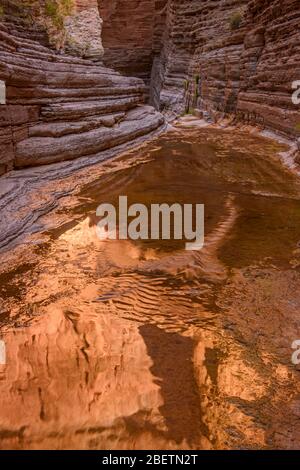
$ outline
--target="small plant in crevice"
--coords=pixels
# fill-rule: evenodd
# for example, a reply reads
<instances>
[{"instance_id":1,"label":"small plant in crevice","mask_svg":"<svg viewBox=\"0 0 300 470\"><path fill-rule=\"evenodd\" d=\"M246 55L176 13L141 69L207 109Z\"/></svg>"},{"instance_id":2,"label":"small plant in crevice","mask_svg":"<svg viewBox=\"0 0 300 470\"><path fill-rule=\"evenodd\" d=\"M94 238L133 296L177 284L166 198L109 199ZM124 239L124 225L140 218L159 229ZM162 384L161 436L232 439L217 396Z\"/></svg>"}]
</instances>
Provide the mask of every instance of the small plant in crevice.
<instances>
[{"instance_id":1,"label":"small plant in crevice","mask_svg":"<svg viewBox=\"0 0 300 470\"><path fill-rule=\"evenodd\" d=\"M299 134L300 132L300 122L295 125L295 129Z\"/></svg>"},{"instance_id":2,"label":"small plant in crevice","mask_svg":"<svg viewBox=\"0 0 300 470\"><path fill-rule=\"evenodd\" d=\"M241 12L239 11L235 11L231 16L229 20L230 25L230 29L233 31L239 29L242 22L243 17Z\"/></svg>"},{"instance_id":3,"label":"small plant in crevice","mask_svg":"<svg viewBox=\"0 0 300 470\"><path fill-rule=\"evenodd\" d=\"M4 8L1 4L0 7L0 20L4 15Z\"/></svg>"},{"instance_id":4,"label":"small plant in crevice","mask_svg":"<svg viewBox=\"0 0 300 470\"><path fill-rule=\"evenodd\" d=\"M74 0L47 0L45 4L45 12L46 16L50 19L54 27L58 29L62 29L63 27L65 18L73 13L74 8L75 4Z\"/></svg>"}]
</instances>

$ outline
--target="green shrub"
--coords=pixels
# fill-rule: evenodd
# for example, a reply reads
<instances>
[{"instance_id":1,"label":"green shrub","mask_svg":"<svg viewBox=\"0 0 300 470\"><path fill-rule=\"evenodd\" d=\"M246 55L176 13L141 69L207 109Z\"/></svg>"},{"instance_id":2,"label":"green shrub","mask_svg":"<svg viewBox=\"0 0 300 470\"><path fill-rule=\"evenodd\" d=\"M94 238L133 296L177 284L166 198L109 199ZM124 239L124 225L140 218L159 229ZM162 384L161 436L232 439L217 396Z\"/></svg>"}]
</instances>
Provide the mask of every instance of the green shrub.
<instances>
[{"instance_id":1,"label":"green shrub","mask_svg":"<svg viewBox=\"0 0 300 470\"><path fill-rule=\"evenodd\" d=\"M74 0L47 0L45 4L45 14L50 18L53 25L58 29L62 29L64 24L65 17L69 16L73 13L74 5Z\"/></svg>"},{"instance_id":2,"label":"green shrub","mask_svg":"<svg viewBox=\"0 0 300 470\"><path fill-rule=\"evenodd\" d=\"M239 29L240 26L242 21L242 16L241 12L237 11L238 12L233 13L230 18L230 26L231 30L235 30Z\"/></svg>"},{"instance_id":3,"label":"green shrub","mask_svg":"<svg viewBox=\"0 0 300 470\"><path fill-rule=\"evenodd\" d=\"M189 107L186 112L185 114L188 115L193 115L194 113L194 107L190 106Z\"/></svg>"},{"instance_id":4,"label":"green shrub","mask_svg":"<svg viewBox=\"0 0 300 470\"><path fill-rule=\"evenodd\" d=\"M0 6L0 17L1 19L4 15L4 8L1 4Z\"/></svg>"}]
</instances>

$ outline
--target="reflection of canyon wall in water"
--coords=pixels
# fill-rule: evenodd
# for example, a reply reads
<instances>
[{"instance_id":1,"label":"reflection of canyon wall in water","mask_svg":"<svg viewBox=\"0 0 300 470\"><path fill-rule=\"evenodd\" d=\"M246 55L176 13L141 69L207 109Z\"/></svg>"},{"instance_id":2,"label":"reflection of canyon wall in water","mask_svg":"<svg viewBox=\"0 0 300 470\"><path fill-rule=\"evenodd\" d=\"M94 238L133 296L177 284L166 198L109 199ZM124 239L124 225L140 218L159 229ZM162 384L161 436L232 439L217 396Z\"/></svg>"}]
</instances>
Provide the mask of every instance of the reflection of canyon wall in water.
<instances>
[{"instance_id":1,"label":"reflection of canyon wall in water","mask_svg":"<svg viewBox=\"0 0 300 470\"><path fill-rule=\"evenodd\" d=\"M299 448L299 374L290 361L291 344L299 327L299 220L299 180L272 158L275 148L282 151L286 147L245 131L187 128L181 125L140 149L138 162L134 151L104 164L98 174L83 171L71 175L79 192L75 195L68 176L47 180L47 172L53 172L53 166L31 170L37 179L22 181L25 171L18 173L17 185L26 189L27 198L18 197L19 210L11 200L10 212L16 217L1 217L8 231L2 235L4 241L15 235L17 222L19 239L27 234L26 243L6 253L11 262L7 268L1 259L0 305L1 337L6 343L8 365L0 367L0 448L143 448L174 449ZM159 240L153 245L125 240L99 241L95 228L95 211L100 201L114 202L121 188L125 189L130 199L137 194L152 202L151 187L157 197L194 199L205 203L208 224L205 249L193 253L177 248L173 251ZM49 193L63 195L55 209L42 207L35 197L39 192L46 203Z\"/></svg>"},{"instance_id":2,"label":"reflection of canyon wall in water","mask_svg":"<svg viewBox=\"0 0 300 470\"><path fill-rule=\"evenodd\" d=\"M92 448L122 445L122 438L130 438L126 432L127 420L139 423L139 413L143 416L152 415L152 423L156 421L158 428L165 426L158 412L161 401L159 389L150 373L151 361L147 354L145 345L138 331L138 327L130 322L122 322L115 317L103 316L88 318L76 311L51 309L51 313L34 322L31 326L22 330L17 330L5 336L7 352L7 367L1 366L0 392L1 396L1 448L77 447L82 448ZM144 430L144 438L147 445L147 429Z\"/></svg>"},{"instance_id":3,"label":"reflection of canyon wall in water","mask_svg":"<svg viewBox=\"0 0 300 470\"><path fill-rule=\"evenodd\" d=\"M15 328L7 327L2 330L7 352L7 365L0 368L1 419L0 434L0 448L86 448L161 448L168 449L225 447L227 438L224 426L218 427L221 419L227 426L234 415L238 427L249 442L264 442L264 433L235 406L219 402L219 395L240 396L246 401L263 397L265 392L263 379L252 368L241 361L239 349L221 361L216 346L223 347L218 332L202 332L201 338L179 333L183 323L197 317L199 322L204 320L204 311L184 308L184 292L178 283L176 296L167 283L168 276L142 276L140 272L124 273L125 265L138 265L140 257L136 247L129 242L98 242L94 225L87 219L61 235L39 267L38 277L22 298L26 305L25 326ZM39 315L29 323L27 318L28 309ZM113 273L104 275L102 269L110 266ZM250 383L256 376L256 386ZM128 300L129 310L124 309ZM121 269L120 276L114 275ZM12 303L12 310L18 307Z\"/></svg>"}]
</instances>

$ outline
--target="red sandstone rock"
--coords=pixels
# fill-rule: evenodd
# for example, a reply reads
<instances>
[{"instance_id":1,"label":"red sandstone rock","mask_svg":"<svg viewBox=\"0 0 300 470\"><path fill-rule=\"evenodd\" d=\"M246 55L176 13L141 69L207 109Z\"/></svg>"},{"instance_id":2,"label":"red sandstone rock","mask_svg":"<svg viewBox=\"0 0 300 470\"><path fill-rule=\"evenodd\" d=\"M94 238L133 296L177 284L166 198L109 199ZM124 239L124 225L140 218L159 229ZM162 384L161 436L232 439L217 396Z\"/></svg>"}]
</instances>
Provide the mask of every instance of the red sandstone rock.
<instances>
[{"instance_id":1,"label":"red sandstone rock","mask_svg":"<svg viewBox=\"0 0 300 470\"><path fill-rule=\"evenodd\" d=\"M137 75L144 78L150 87L151 103L173 117L190 110L199 109L200 115L217 120L227 114L247 123L268 128L297 138L300 119L299 107L292 103L292 81L300 79L300 33L299 29L300 7L298 0L226 0L220 3L210 0L101 0L98 8L104 21L102 37L105 49L104 62L129 75ZM83 59L53 52L48 46L47 36L39 21L30 29L11 0L5 0L6 15L5 22L0 24L0 79L7 82L7 106L0 106L0 139L3 144L0 160L0 174L13 167L16 157L15 151L21 152L18 161L38 164L37 156L23 158L22 149L31 147L32 141L26 143L27 138L59 138L103 130L105 126L112 129L119 124L109 115L122 112L124 122L128 110L144 102L145 84L138 78L126 78L111 70ZM77 0L77 12L83 12L95 7L95 0ZM231 19L240 14L240 23L233 27ZM83 143L81 155L87 154ZM95 22L91 27L95 36ZM108 115L105 122L99 118ZM43 161L51 159L44 155ZM112 131L111 136L119 134Z\"/></svg>"},{"instance_id":2,"label":"red sandstone rock","mask_svg":"<svg viewBox=\"0 0 300 470\"><path fill-rule=\"evenodd\" d=\"M144 102L145 87L142 79L123 77L118 73L89 61L57 53L35 41L10 34L10 29L0 22L1 41L0 46L0 80L6 81L7 91L7 105L0 105L0 175L14 167L29 166L65 160L97 153L101 151L119 145L153 131L164 123L162 116L149 107L139 108L136 114L128 112Z\"/></svg>"},{"instance_id":3,"label":"red sandstone rock","mask_svg":"<svg viewBox=\"0 0 300 470\"><path fill-rule=\"evenodd\" d=\"M155 92L163 106L176 112L184 112L184 106L192 108L200 107L216 117L226 114L234 114L240 119L252 124L257 124L291 136L297 136L296 124L300 122L299 108L292 104L292 82L300 78L300 31L298 27L300 18L300 5L297 0L247 1L233 1L215 2L208 0L203 2L169 0L168 26L169 32L158 67L164 70L159 90ZM231 17L240 10L241 22L238 30L232 30L230 26ZM186 92L184 83L188 83Z\"/></svg>"},{"instance_id":4,"label":"red sandstone rock","mask_svg":"<svg viewBox=\"0 0 300 470\"><path fill-rule=\"evenodd\" d=\"M66 50L71 53L95 60L100 60L104 52L101 39L102 22L99 13L97 0L75 0L75 6L74 11L71 16L67 17L64 22L64 27L66 31Z\"/></svg>"}]
</instances>

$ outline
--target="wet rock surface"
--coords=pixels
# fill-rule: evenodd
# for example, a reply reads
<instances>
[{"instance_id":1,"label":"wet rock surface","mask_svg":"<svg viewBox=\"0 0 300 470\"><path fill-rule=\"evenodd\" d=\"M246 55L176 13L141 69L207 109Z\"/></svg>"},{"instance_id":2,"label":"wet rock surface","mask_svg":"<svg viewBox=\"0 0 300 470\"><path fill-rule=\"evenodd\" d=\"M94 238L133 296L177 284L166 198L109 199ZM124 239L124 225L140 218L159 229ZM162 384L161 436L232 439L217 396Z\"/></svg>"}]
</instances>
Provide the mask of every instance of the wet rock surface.
<instances>
[{"instance_id":1,"label":"wet rock surface","mask_svg":"<svg viewBox=\"0 0 300 470\"><path fill-rule=\"evenodd\" d=\"M299 373L291 361L291 343L299 334L299 213L298 209L300 189L297 177L282 167L276 153L285 147L255 134L180 126L141 148L89 168L79 168L79 160L15 172L16 181L9 175L4 178L7 185L5 218L1 222L2 243L1 260L1 338L6 342L7 364L1 367L0 391L2 395L0 448L181 449L297 448L299 444ZM206 203L206 233L204 249L198 252L185 251L181 242L98 241L95 228L95 209L102 202L115 203L120 193L147 205L154 201ZM15 215L14 222L8 217L12 210ZM52 198L52 209L46 201Z\"/></svg>"}]
</instances>

